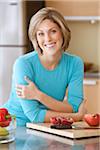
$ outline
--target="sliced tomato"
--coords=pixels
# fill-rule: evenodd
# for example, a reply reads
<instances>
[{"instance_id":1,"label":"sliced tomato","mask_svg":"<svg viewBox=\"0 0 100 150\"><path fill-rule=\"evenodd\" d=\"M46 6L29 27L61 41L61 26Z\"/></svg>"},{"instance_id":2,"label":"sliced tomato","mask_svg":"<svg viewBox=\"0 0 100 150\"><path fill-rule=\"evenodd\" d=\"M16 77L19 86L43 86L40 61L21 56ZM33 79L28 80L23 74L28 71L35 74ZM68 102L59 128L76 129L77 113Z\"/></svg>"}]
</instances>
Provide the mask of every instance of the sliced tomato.
<instances>
[{"instance_id":1,"label":"sliced tomato","mask_svg":"<svg viewBox=\"0 0 100 150\"><path fill-rule=\"evenodd\" d=\"M61 122L61 120L56 117L51 117L50 120L51 123L54 124L60 124Z\"/></svg>"},{"instance_id":2,"label":"sliced tomato","mask_svg":"<svg viewBox=\"0 0 100 150\"><path fill-rule=\"evenodd\" d=\"M55 125L61 124L62 125L71 125L73 123L73 119L72 118L58 117L51 117L50 120L51 123Z\"/></svg>"},{"instance_id":3,"label":"sliced tomato","mask_svg":"<svg viewBox=\"0 0 100 150\"><path fill-rule=\"evenodd\" d=\"M61 124L62 123L64 125L71 125L73 123L73 119L71 118L62 118Z\"/></svg>"}]
</instances>

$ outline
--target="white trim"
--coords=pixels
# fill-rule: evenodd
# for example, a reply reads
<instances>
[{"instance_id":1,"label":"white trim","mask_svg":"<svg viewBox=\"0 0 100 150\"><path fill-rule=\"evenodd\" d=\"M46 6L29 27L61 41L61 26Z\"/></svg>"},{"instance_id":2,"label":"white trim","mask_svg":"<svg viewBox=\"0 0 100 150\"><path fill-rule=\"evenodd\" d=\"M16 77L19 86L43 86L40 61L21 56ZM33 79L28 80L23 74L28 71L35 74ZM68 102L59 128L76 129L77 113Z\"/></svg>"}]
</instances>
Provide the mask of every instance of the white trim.
<instances>
[{"instance_id":1,"label":"white trim","mask_svg":"<svg viewBox=\"0 0 100 150\"><path fill-rule=\"evenodd\" d=\"M84 78L83 84L86 85L96 85L97 83L97 81L95 80L88 80L90 79L86 80Z\"/></svg>"},{"instance_id":2,"label":"white trim","mask_svg":"<svg viewBox=\"0 0 100 150\"><path fill-rule=\"evenodd\" d=\"M74 21L95 21L93 22L97 21L100 21L100 16L65 16L63 17L67 20Z\"/></svg>"}]
</instances>

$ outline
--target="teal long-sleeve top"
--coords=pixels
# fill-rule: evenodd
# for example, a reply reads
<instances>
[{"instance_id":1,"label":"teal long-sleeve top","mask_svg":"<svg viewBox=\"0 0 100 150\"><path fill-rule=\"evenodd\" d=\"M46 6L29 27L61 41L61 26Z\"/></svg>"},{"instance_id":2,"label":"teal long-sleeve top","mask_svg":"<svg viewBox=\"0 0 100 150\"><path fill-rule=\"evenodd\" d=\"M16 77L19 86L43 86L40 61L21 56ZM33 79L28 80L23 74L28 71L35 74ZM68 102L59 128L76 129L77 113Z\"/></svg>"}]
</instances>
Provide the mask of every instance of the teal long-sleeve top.
<instances>
[{"instance_id":1,"label":"teal long-sleeve top","mask_svg":"<svg viewBox=\"0 0 100 150\"><path fill-rule=\"evenodd\" d=\"M4 107L8 109L10 113L16 115L17 119L17 125L19 126L23 126L28 122L33 122L37 123L40 122L44 122L44 120L46 113L49 108L48 108L37 100L33 99L34 100L22 99L18 98L16 93L16 89L15 88L16 84L21 84L25 85L27 84L24 78L26 76L35 83L38 88L43 92L50 96L59 101L63 101L66 91L67 87L68 89L68 97L67 97L69 104L73 106L73 111L77 113L79 106L83 99L83 86L84 68L82 59L80 57L66 53L64 52L59 63L54 70L48 70L44 68L39 59L38 54L36 51L34 51L27 54L20 56L15 62L13 69L12 82L12 86L10 95L9 100L1 107Z\"/></svg>"}]
</instances>

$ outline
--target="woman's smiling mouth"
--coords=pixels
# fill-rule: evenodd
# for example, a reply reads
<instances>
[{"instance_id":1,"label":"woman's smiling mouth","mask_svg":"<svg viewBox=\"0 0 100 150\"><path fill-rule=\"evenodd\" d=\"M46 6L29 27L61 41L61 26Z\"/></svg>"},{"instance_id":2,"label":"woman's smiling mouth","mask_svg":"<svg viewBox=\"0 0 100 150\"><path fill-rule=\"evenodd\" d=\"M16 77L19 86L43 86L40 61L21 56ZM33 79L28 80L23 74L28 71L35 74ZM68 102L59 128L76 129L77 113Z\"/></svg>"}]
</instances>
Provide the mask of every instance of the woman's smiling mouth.
<instances>
[{"instance_id":1,"label":"woman's smiling mouth","mask_svg":"<svg viewBox=\"0 0 100 150\"><path fill-rule=\"evenodd\" d=\"M44 47L50 48L54 47L56 44L56 42L52 43L43 45L46 46Z\"/></svg>"}]
</instances>

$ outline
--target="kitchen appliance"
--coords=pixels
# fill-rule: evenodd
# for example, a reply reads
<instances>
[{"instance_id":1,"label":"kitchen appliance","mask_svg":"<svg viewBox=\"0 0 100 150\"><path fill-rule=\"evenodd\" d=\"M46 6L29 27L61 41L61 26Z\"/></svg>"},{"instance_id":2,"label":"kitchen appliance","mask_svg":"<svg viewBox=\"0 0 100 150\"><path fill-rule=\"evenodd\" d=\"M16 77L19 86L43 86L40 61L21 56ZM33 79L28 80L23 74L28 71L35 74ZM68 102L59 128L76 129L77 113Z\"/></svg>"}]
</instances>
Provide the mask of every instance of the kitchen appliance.
<instances>
[{"instance_id":1,"label":"kitchen appliance","mask_svg":"<svg viewBox=\"0 0 100 150\"><path fill-rule=\"evenodd\" d=\"M17 0L9 0L5 1L1 0L0 3L0 106L7 101L10 93L11 83L12 73L13 65L15 61L18 56L22 55L27 48L26 39L26 32L25 27L26 29L26 23L25 23L23 11L24 3L20 2Z\"/></svg>"},{"instance_id":2,"label":"kitchen appliance","mask_svg":"<svg viewBox=\"0 0 100 150\"><path fill-rule=\"evenodd\" d=\"M27 33L28 33L28 29L29 23L31 16L37 12L40 9L45 6L45 4L44 0L38 1L32 1L14 0L0 0L0 106L8 100L10 92L11 84L12 73L13 65L17 57L18 57L24 53L27 53L33 50L33 47L30 41L29 41Z\"/></svg>"}]
</instances>

